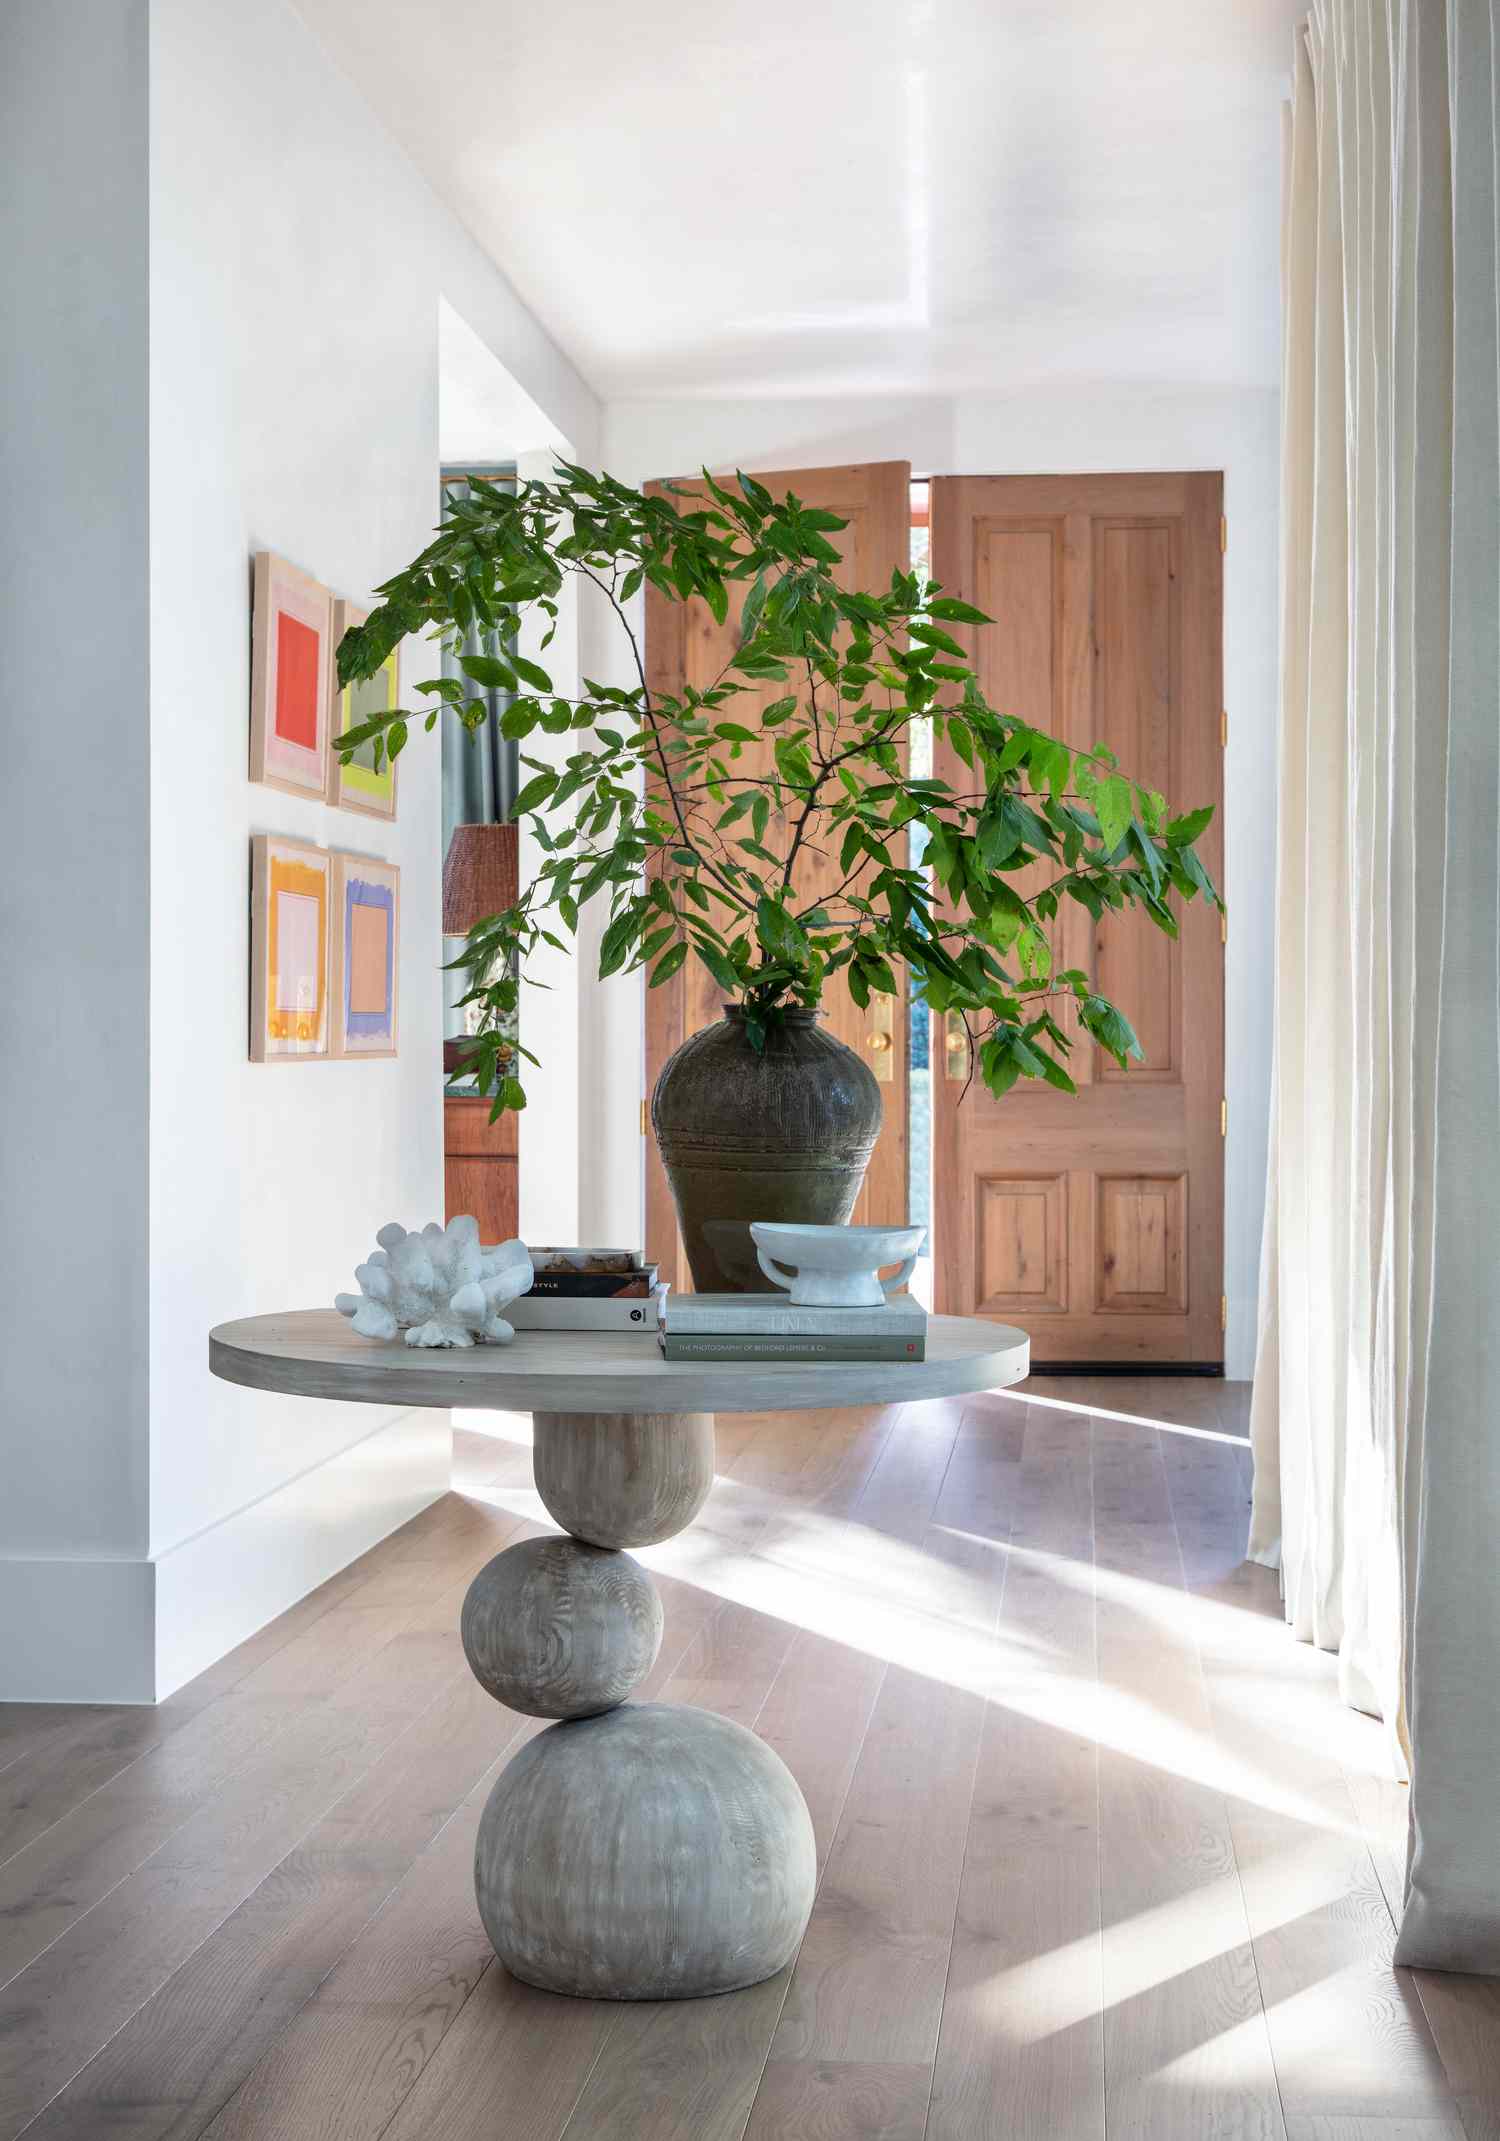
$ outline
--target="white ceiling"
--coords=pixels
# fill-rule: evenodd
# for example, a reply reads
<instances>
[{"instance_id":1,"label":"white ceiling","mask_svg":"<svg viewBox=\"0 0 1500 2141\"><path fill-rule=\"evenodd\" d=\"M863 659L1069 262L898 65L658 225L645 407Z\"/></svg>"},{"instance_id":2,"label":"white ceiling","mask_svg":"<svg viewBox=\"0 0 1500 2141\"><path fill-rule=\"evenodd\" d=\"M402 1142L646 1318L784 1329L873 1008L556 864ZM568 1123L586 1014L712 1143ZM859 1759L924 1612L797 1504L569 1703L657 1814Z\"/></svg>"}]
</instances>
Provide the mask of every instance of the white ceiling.
<instances>
[{"instance_id":1,"label":"white ceiling","mask_svg":"<svg viewBox=\"0 0 1500 2141\"><path fill-rule=\"evenodd\" d=\"M1280 122L1293 26L1308 0L620 0L299 0L303 13L601 397L1008 391L1040 379L1271 383L1276 377Z\"/></svg>"}]
</instances>

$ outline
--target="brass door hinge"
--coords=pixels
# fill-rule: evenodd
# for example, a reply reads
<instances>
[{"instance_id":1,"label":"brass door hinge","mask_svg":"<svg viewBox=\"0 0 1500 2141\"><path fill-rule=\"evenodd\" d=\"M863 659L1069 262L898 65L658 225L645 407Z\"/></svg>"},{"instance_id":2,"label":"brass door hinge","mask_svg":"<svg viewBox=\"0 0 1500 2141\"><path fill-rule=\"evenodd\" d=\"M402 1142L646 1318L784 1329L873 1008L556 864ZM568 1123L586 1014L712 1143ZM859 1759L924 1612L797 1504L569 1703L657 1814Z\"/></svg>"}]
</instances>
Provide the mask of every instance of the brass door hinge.
<instances>
[{"instance_id":1,"label":"brass door hinge","mask_svg":"<svg viewBox=\"0 0 1500 2141\"><path fill-rule=\"evenodd\" d=\"M1221 749L1227 749L1228 725L1227 710L1221 712Z\"/></svg>"},{"instance_id":2,"label":"brass door hinge","mask_svg":"<svg viewBox=\"0 0 1500 2141\"><path fill-rule=\"evenodd\" d=\"M1227 516L1221 515L1220 531L1221 535L1221 552L1227 552Z\"/></svg>"},{"instance_id":3,"label":"brass door hinge","mask_svg":"<svg viewBox=\"0 0 1500 2141\"><path fill-rule=\"evenodd\" d=\"M1227 1329L1227 1295L1221 1294L1221 1306L1220 1327L1222 1332Z\"/></svg>"},{"instance_id":4,"label":"brass door hinge","mask_svg":"<svg viewBox=\"0 0 1500 2141\"><path fill-rule=\"evenodd\" d=\"M1227 913L1221 912L1221 943L1227 944Z\"/></svg>"},{"instance_id":5,"label":"brass door hinge","mask_svg":"<svg viewBox=\"0 0 1500 2141\"><path fill-rule=\"evenodd\" d=\"M1221 1137L1227 1136L1227 1097L1222 1097L1221 1102Z\"/></svg>"},{"instance_id":6,"label":"brass door hinge","mask_svg":"<svg viewBox=\"0 0 1500 2141\"><path fill-rule=\"evenodd\" d=\"M640 1135L646 1136L648 1128L648 1104L646 1098L642 1097L640 1104Z\"/></svg>"}]
</instances>

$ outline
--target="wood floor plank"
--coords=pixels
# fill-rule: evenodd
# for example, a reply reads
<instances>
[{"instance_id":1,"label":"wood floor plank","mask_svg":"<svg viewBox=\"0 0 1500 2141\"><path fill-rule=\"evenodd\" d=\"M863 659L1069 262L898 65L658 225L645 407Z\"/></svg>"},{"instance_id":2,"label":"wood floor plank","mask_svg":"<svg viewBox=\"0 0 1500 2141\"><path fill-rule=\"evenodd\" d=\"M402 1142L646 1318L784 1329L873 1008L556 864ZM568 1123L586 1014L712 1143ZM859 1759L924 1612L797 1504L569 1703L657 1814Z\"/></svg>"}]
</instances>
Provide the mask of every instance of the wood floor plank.
<instances>
[{"instance_id":1,"label":"wood floor plank","mask_svg":"<svg viewBox=\"0 0 1500 2141\"><path fill-rule=\"evenodd\" d=\"M1033 1405L1010 1394L877 1411L735 1419L720 1438L716 1503L684 1538L647 1554L668 1603L664 1651L642 1692L704 1703L751 1725L787 1759L809 1799L825 1875L808 1940L791 1974L724 2000L627 2006L557 2000L517 1985L491 1958L471 1895L473 1833L497 1767L538 1723L509 1718L467 1676L454 1630L467 1575L537 1518L526 1421L455 1441L462 1492L442 1499L158 1710L0 1715L0 1833L18 1847L0 1873L0 1954L24 1965L0 1995L0 2131L59 2141L491 2141L998 2141L1034 2133L1052 2141L1500 2141L1500 1995L1484 1981L1390 1969L1403 1796L1376 1772L1371 1724L1340 1706L1329 1660L1289 1638L1272 1573L1243 1564L1246 1393L1180 1379L1044 1381ZM1092 1418L1055 1402L1069 1392L1105 1408Z\"/></svg>"},{"instance_id":2,"label":"wood floor plank","mask_svg":"<svg viewBox=\"0 0 1500 2141\"><path fill-rule=\"evenodd\" d=\"M823 2063L796 2060L768 2065L746 2135L746 2141L882 2141L922 2141L931 2073L927 2064L833 2062Z\"/></svg>"},{"instance_id":3,"label":"wood floor plank","mask_svg":"<svg viewBox=\"0 0 1500 2141\"><path fill-rule=\"evenodd\" d=\"M518 1521L505 1515L487 1525L478 1551L466 1529L461 1546L438 1560L431 1527L418 1534L413 1553L394 1551L377 1563L355 1595L309 1619L287 1643L270 1647L261 1663L195 1715L157 1741L0 1868L0 1986L7 1982L176 1834L252 1761L260 1775L281 1756L296 1760L295 1740L278 1740L279 1733L305 1720L307 1697L330 1692L431 1607L431 1594L451 1588L456 1571L462 1580L496 1538L514 1535Z\"/></svg>"},{"instance_id":4,"label":"wood floor plank","mask_svg":"<svg viewBox=\"0 0 1500 2141\"><path fill-rule=\"evenodd\" d=\"M384 1755L448 1682L464 1671L455 1625L462 1585L401 1620L363 1667L274 1739L143 1863L21 1972L0 1994L0 2135L11 2133L37 2114L168 1980L321 1819ZM447 1622L444 1633L423 1624Z\"/></svg>"},{"instance_id":5,"label":"wood floor plank","mask_svg":"<svg viewBox=\"0 0 1500 2141\"><path fill-rule=\"evenodd\" d=\"M1215 1742L1225 1760L1226 1809L1266 2012L1280 2098L1286 2115L1452 2117L1452 2100L1413 1978L1393 1968L1394 1922L1347 1783L1339 1751L1360 1728L1350 1712L1343 1731L1328 1729L1339 1713L1335 1660L1293 1640L1280 1616L1235 1608L1244 1519L1237 1455L1225 1445L1192 1445L1163 1435L1159 1451L1192 1599L1189 1619L1204 1677Z\"/></svg>"},{"instance_id":6,"label":"wood floor plank","mask_svg":"<svg viewBox=\"0 0 1500 2141\"><path fill-rule=\"evenodd\" d=\"M1468 2141L1500 2141L1500 1980L1459 1973L1422 1970L1412 1974L1441 2058Z\"/></svg>"},{"instance_id":7,"label":"wood floor plank","mask_svg":"<svg viewBox=\"0 0 1500 2141\"><path fill-rule=\"evenodd\" d=\"M65 1731L72 1731L95 1720L102 1709L110 1707L36 1703L0 1703L0 1772L19 1759L34 1752L43 1742Z\"/></svg>"},{"instance_id":8,"label":"wood floor plank","mask_svg":"<svg viewBox=\"0 0 1500 2141\"><path fill-rule=\"evenodd\" d=\"M1213 1734L1196 1648L1184 1629L1181 1563L1155 1431L1097 1416L1092 1419L1099 1674L1107 1705L1101 1721L1100 1842L1106 2130L1114 2141L1194 2141L1205 2132L1252 2141L1280 2141L1284 2127L1251 1939L1223 1794L1217 1783Z\"/></svg>"},{"instance_id":9,"label":"wood floor plank","mask_svg":"<svg viewBox=\"0 0 1500 2141\"><path fill-rule=\"evenodd\" d=\"M1006 1677L987 1703L927 2128L928 2141L991 2141L1031 2132L1056 2141L1101 2141L1103 2122L1097 1745L1087 1732L1094 1706L1095 1638L1092 1575L1092 1501L1086 1441L1079 1451L1079 1418L1034 1406L1024 1416L1025 1439L1011 1496L1002 1631L1010 1649ZM1045 1681L1066 1675L1079 1728L1072 1731L1038 1711Z\"/></svg>"},{"instance_id":10,"label":"wood floor plank","mask_svg":"<svg viewBox=\"0 0 1500 2141\"><path fill-rule=\"evenodd\" d=\"M104 2126L135 2141L161 2141L200 2133L307 2001L466 1797L518 1734L523 1720L501 1710L467 1674L455 1675L374 1768L336 1804L42 2114L31 2130L39 2141L88 2136Z\"/></svg>"},{"instance_id":11,"label":"wood floor plank","mask_svg":"<svg viewBox=\"0 0 1500 2141\"><path fill-rule=\"evenodd\" d=\"M1469 2141L1462 2123L1456 2118L1413 2118L1405 2116L1293 2114L1287 2116L1287 2141Z\"/></svg>"},{"instance_id":12,"label":"wood floor plank","mask_svg":"<svg viewBox=\"0 0 1500 2141\"><path fill-rule=\"evenodd\" d=\"M831 2060L930 2065L936 2046L983 1712L981 1698L901 1668L888 1671L870 1723L775 2040L774 2059L822 2062Z\"/></svg>"},{"instance_id":13,"label":"wood floor plank","mask_svg":"<svg viewBox=\"0 0 1500 2141\"><path fill-rule=\"evenodd\" d=\"M372 2141L395 2120L483 1978L500 1972L479 1921L473 1894L474 1837L480 1814L499 1769L524 1739L544 1728L544 1721L512 1717L513 1734L447 1825L272 2046L261 2056L208 2130L212 2141L286 2141L287 2136L318 2136L323 2141ZM473 2078L476 2121L499 2115L502 2099L486 2092L514 2054L512 2029L545 2028L551 2009L579 2011L588 2005L520 1991L518 2003L492 1987L457 2039L464 2089ZM641 1699L655 1699L721 1607L716 1600L666 1583L667 1629L660 1658L640 1690ZM414 2132L435 2118L444 2133L462 2134L459 2103L447 2089L435 2097L424 2094L412 2114ZM556 2043L567 2057L577 2053L578 2040L570 2024L541 2047L545 2061ZM488 2134L501 2128L477 2122L471 2131Z\"/></svg>"},{"instance_id":14,"label":"wood floor plank","mask_svg":"<svg viewBox=\"0 0 1500 2141\"><path fill-rule=\"evenodd\" d=\"M653 2141L740 2141L785 2001L789 1970L757 1986L717 1999L632 2005L620 2009L566 2128L566 2141L612 2141L620 2134L649 2134ZM669 1697L718 1708L770 1737L802 1786L823 1837L834 1831L883 1673L878 1662L801 1633L751 1614L763 1631L758 1641L735 1634L744 1609L729 1606L718 1616L711 1631L720 1659L732 1662L735 1678L705 1678L692 1651L665 1690Z\"/></svg>"}]
</instances>

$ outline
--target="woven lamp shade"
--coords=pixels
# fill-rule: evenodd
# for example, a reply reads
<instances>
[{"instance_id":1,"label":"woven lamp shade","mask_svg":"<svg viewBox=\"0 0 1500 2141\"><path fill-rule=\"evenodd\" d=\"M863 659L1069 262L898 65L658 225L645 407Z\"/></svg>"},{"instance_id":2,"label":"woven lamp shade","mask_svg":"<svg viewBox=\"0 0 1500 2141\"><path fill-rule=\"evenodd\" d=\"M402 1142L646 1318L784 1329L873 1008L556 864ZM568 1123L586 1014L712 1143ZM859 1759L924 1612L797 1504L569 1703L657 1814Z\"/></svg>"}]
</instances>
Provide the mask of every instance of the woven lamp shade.
<instances>
[{"instance_id":1,"label":"woven lamp shade","mask_svg":"<svg viewBox=\"0 0 1500 2141\"><path fill-rule=\"evenodd\" d=\"M515 906L519 896L519 853L518 826L514 823L460 825L454 829L444 863L442 898L442 928L445 935L465 935L477 922Z\"/></svg>"}]
</instances>

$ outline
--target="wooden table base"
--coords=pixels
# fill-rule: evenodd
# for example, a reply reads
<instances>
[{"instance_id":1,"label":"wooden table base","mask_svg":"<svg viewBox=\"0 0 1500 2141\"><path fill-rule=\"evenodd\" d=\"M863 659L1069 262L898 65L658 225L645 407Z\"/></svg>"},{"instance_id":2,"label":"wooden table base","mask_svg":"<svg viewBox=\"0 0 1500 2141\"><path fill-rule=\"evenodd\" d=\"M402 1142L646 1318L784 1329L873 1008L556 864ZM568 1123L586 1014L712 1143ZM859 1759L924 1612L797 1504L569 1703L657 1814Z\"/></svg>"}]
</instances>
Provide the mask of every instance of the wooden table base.
<instances>
[{"instance_id":1,"label":"wooden table base","mask_svg":"<svg viewBox=\"0 0 1500 2141\"><path fill-rule=\"evenodd\" d=\"M780 1758L749 1730L705 1710L622 1701L653 1664L661 1636L661 1608L652 1579L623 1549L669 1538L692 1521L713 1483L714 1434L710 1413L536 1413L533 1473L543 1502L570 1539L529 1541L501 1552L475 1577L462 1612L465 1650L480 1682L516 1709L563 1719L527 1743L499 1777L480 1820L475 1861L478 1909L496 1953L515 1976L550 1991L592 1998L657 1999L710 1995L751 1985L783 1968L798 1949L814 1900L815 1856L812 1826L801 1792Z\"/></svg>"}]
</instances>

